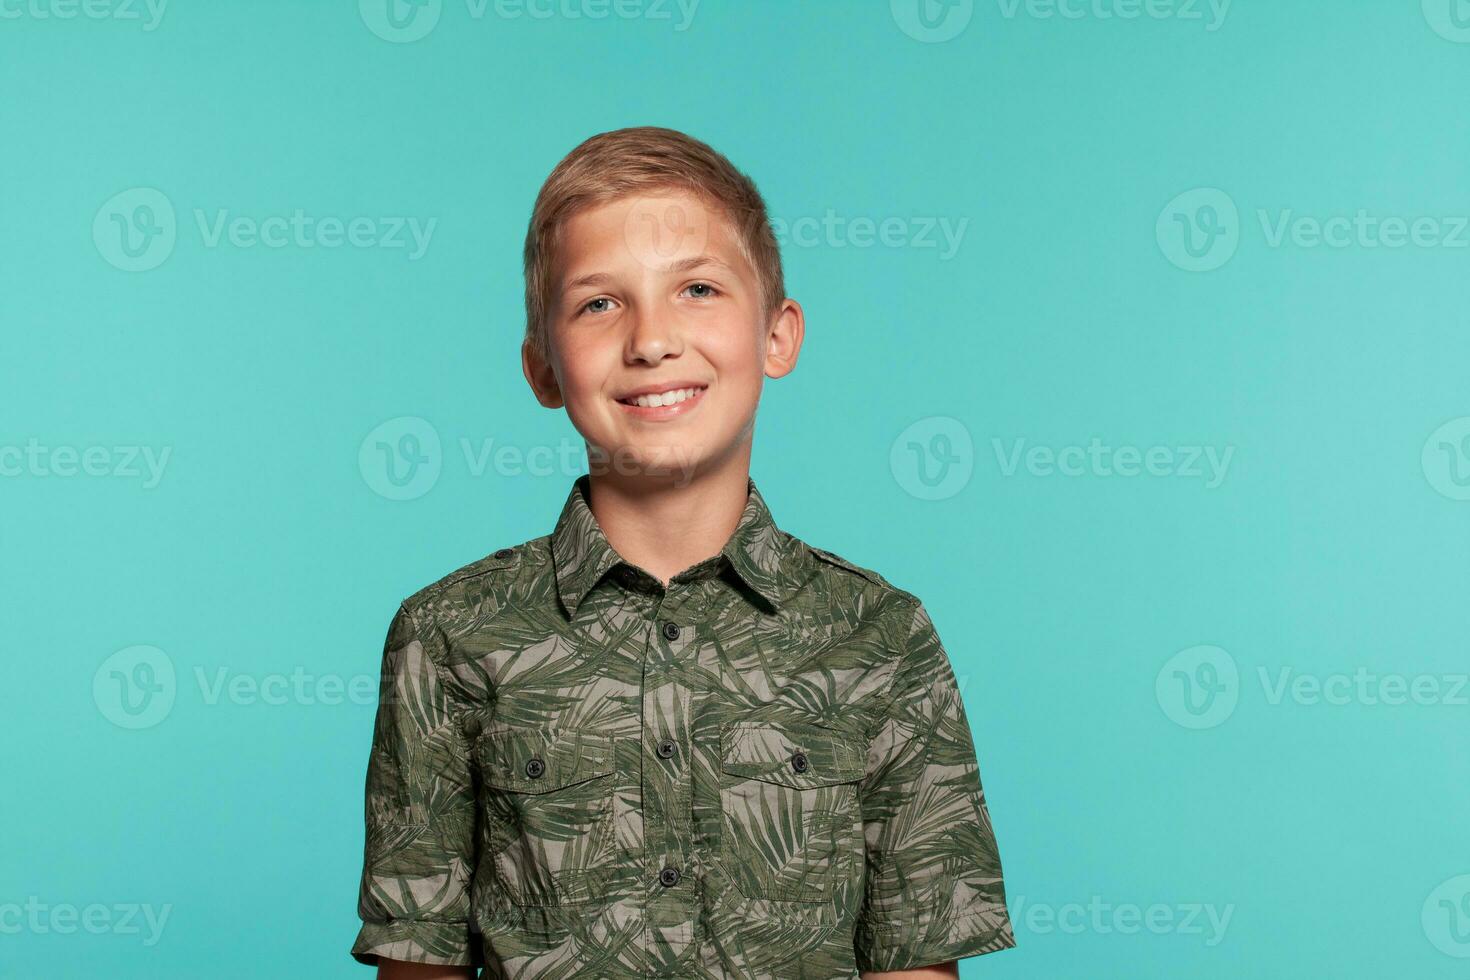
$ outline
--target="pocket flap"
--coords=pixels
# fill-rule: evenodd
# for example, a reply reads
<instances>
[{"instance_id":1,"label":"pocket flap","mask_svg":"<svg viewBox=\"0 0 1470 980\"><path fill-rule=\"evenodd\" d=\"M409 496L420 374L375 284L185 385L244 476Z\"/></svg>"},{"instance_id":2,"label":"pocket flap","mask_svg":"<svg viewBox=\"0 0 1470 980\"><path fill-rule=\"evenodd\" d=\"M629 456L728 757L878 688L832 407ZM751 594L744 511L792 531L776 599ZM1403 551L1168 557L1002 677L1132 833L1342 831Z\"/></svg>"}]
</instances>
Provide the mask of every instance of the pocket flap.
<instances>
[{"instance_id":1,"label":"pocket flap","mask_svg":"<svg viewBox=\"0 0 1470 980\"><path fill-rule=\"evenodd\" d=\"M722 731L722 768L726 773L797 788L804 788L856 781L864 775L867 746L858 738L837 730L818 726L777 721L773 722L739 722L726 725Z\"/></svg>"},{"instance_id":2,"label":"pocket flap","mask_svg":"<svg viewBox=\"0 0 1470 980\"><path fill-rule=\"evenodd\" d=\"M479 770L486 785L499 789L523 793L545 793L612 773L614 769L613 738L605 736L560 730L499 729L483 732L477 743Z\"/></svg>"}]
</instances>

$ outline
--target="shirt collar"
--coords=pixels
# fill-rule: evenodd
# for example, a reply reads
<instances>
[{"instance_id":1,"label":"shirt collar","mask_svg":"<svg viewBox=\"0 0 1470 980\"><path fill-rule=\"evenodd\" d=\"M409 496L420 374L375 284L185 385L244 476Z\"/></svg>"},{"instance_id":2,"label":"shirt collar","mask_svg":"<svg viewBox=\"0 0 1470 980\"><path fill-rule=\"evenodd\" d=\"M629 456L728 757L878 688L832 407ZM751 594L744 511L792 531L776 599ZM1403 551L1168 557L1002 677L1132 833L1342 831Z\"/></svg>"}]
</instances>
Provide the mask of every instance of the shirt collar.
<instances>
[{"instance_id":1,"label":"shirt collar","mask_svg":"<svg viewBox=\"0 0 1470 980\"><path fill-rule=\"evenodd\" d=\"M753 480L747 478L747 499L736 527L720 552L742 582L776 610L801 586L801 545L778 528ZM569 614L574 614L583 599L609 570L624 562L609 542L586 502L591 478L584 474L574 481L550 539L559 595Z\"/></svg>"}]
</instances>

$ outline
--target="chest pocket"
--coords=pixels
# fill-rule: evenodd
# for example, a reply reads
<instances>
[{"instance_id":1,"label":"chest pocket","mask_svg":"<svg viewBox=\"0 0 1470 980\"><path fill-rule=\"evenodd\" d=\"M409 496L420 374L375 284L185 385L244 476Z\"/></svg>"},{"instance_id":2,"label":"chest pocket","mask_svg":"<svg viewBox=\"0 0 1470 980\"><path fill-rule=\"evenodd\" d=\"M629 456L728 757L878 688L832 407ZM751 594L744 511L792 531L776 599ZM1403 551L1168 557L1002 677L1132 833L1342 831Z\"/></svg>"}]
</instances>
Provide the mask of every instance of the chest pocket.
<instances>
[{"instance_id":1,"label":"chest pocket","mask_svg":"<svg viewBox=\"0 0 1470 980\"><path fill-rule=\"evenodd\" d=\"M558 730L501 729L484 732L476 742L476 760L480 781L483 850L480 860L492 862L498 893L517 906L573 905L598 900L615 862L612 809L615 763L612 737Z\"/></svg>"},{"instance_id":2,"label":"chest pocket","mask_svg":"<svg viewBox=\"0 0 1470 980\"><path fill-rule=\"evenodd\" d=\"M831 899L835 882L863 857L856 784L864 774L866 745L852 736L820 726L775 721L730 723L721 732L722 864L746 897L779 901L823 902Z\"/></svg>"}]
</instances>

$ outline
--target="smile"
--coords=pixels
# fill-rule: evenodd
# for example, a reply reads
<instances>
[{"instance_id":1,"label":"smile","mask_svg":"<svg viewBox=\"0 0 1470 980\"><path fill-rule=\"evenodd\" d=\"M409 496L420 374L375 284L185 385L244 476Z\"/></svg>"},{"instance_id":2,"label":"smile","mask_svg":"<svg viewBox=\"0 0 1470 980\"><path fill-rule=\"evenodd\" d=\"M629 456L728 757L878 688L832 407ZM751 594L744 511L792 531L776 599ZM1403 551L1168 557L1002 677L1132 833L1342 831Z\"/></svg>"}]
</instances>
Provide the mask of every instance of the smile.
<instances>
[{"instance_id":1,"label":"smile","mask_svg":"<svg viewBox=\"0 0 1470 980\"><path fill-rule=\"evenodd\" d=\"M684 414L699 404L707 387L703 385L690 385L661 391L638 393L615 399L624 410L635 417L649 419L664 419Z\"/></svg>"}]
</instances>

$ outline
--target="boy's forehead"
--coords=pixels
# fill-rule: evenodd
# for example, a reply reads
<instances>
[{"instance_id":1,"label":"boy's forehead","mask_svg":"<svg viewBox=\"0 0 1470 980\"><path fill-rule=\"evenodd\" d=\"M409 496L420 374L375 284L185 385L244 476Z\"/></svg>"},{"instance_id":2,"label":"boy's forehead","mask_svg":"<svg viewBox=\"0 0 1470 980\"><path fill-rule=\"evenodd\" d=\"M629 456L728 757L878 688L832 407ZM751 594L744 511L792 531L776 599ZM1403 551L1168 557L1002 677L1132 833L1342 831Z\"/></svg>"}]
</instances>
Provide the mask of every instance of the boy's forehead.
<instances>
[{"instance_id":1,"label":"boy's forehead","mask_svg":"<svg viewBox=\"0 0 1470 980\"><path fill-rule=\"evenodd\" d=\"M579 276L609 270L598 267L627 261L629 257L654 271L665 271L682 261L705 254L724 263L737 272L750 272L738 240L738 231L725 210L691 193L672 188L622 196L584 209L567 218L557 237L556 258L557 280L563 285Z\"/></svg>"}]
</instances>

